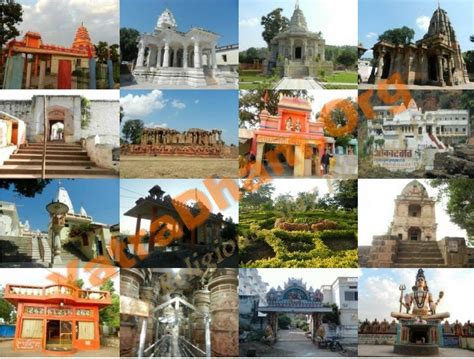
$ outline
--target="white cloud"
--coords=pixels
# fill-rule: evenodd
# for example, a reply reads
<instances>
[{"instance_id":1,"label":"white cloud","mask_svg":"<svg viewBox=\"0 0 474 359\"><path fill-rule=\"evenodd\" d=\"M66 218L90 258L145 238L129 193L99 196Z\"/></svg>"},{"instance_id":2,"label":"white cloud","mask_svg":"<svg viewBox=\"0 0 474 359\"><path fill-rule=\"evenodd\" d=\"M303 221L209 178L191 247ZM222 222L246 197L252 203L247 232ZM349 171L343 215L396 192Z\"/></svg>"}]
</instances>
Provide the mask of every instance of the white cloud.
<instances>
[{"instance_id":1,"label":"white cloud","mask_svg":"<svg viewBox=\"0 0 474 359\"><path fill-rule=\"evenodd\" d=\"M146 123L146 127L149 128L167 128L168 126L168 124L166 123L161 123L149 122L151 123Z\"/></svg>"},{"instance_id":2,"label":"white cloud","mask_svg":"<svg viewBox=\"0 0 474 359\"><path fill-rule=\"evenodd\" d=\"M377 36L377 34L378 33L370 32L365 36L369 39L371 39Z\"/></svg>"},{"instance_id":3,"label":"white cloud","mask_svg":"<svg viewBox=\"0 0 474 359\"><path fill-rule=\"evenodd\" d=\"M126 118L139 117L146 116L150 114L154 111L163 109L166 105L166 101L163 97L163 92L159 90L154 90L146 94L138 95L128 94L120 99L120 102L123 108Z\"/></svg>"},{"instance_id":4,"label":"white cloud","mask_svg":"<svg viewBox=\"0 0 474 359\"><path fill-rule=\"evenodd\" d=\"M259 25L260 25L260 19L257 17L253 17L251 18L243 19L239 21L239 26L244 27L255 27Z\"/></svg>"},{"instance_id":5,"label":"white cloud","mask_svg":"<svg viewBox=\"0 0 474 359\"><path fill-rule=\"evenodd\" d=\"M199 100L195 100L194 103L197 104L200 102Z\"/></svg>"},{"instance_id":6,"label":"white cloud","mask_svg":"<svg viewBox=\"0 0 474 359\"><path fill-rule=\"evenodd\" d=\"M418 27L420 29L426 32L428 30L430 22L430 18L427 16L418 16L420 17L416 18L416 24Z\"/></svg>"},{"instance_id":7,"label":"white cloud","mask_svg":"<svg viewBox=\"0 0 474 359\"><path fill-rule=\"evenodd\" d=\"M185 103L181 102L180 100L174 99L173 101L172 99L171 106L178 109L184 109L186 107Z\"/></svg>"},{"instance_id":8,"label":"white cloud","mask_svg":"<svg viewBox=\"0 0 474 359\"><path fill-rule=\"evenodd\" d=\"M77 29L83 22L88 31L94 45L100 41L104 41L110 44L119 44L119 0L27 0L29 1L18 1L24 3L23 8L24 13L22 23L18 26L22 36L28 31L40 32L44 43L62 46L71 47Z\"/></svg>"}]
</instances>

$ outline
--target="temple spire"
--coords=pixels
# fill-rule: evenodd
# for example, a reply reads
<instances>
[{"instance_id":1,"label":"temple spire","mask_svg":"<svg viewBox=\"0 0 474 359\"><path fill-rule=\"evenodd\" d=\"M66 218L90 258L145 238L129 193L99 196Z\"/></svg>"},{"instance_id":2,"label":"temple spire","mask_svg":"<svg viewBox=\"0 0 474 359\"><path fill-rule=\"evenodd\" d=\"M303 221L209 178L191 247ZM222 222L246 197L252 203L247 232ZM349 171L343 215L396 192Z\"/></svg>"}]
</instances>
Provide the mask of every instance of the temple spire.
<instances>
[{"instance_id":1,"label":"temple spire","mask_svg":"<svg viewBox=\"0 0 474 359\"><path fill-rule=\"evenodd\" d=\"M299 9L299 0L296 0L295 9Z\"/></svg>"}]
</instances>

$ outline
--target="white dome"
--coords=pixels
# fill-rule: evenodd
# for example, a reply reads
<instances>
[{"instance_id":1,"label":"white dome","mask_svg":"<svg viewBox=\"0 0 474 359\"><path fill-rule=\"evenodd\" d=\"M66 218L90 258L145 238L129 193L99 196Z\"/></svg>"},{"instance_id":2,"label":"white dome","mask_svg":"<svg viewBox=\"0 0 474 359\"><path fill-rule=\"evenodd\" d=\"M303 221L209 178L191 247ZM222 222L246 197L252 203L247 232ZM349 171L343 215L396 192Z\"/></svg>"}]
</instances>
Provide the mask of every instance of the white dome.
<instances>
[{"instance_id":1,"label":"white dome","mask_svg":"<svg viewBox=\"0 0 474 359\"><path fill-rule=\"evenodd\" d=\"M169 9L165 9L158 19L157 24L157 29L171 29L175 30L177 28L177 24L173 14Z\"/></svg>"}]
</instances>

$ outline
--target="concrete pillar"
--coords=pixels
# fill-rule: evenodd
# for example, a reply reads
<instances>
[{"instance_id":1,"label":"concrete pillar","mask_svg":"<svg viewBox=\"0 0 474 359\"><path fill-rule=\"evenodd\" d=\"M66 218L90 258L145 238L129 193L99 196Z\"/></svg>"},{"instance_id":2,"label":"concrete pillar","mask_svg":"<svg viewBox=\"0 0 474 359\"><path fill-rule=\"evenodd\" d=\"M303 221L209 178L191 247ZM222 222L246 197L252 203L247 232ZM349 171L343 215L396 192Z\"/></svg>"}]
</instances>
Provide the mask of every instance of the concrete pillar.
<instances>
[{"instance_id":1,"label":"concrete pillar","mask_svg":"<svg viewBox=\"0 0 474 359\"><path fill-rule=\"evenodd\" d=\"M158 49L156 57L156 68L158 68L162 66L161 63L161 55L163 47L160 46Z\"/></svg>"},{"instance_id":2,"label":"concrete pillar","mask_svg":"<svg viewBox=\"0 0 474 359\"><path fill-rule=\"evenodd\" d=\"M26 76L25 89L29 89L31 85L31 77L32 67L32 63L28 61L27 63Z\"/></svg>"},{"instance_id":3,"label":"concrete pillar","mask_svg":"<svg viewBox=\"0 0 474 359\"><path fill-rule=\"evenodd\" d=\"M147 61L147 69L149 70L151 66L152 50L152 49L150 46L148 50Z\"/></svg>"},{"instance_id":4,"label":"concrete pillar","mask_svg":"<svg viewBox=\"0 0 474 359\"><path fill-rule=\"evenodd\" d=\"M139 45L139 50L137 60L136 67L143 67L144 65L145 47L141 42Z\"/></svg>"},{"instance_id":5,"label":"concrete pillar","mask_svg":"<svg viewBox=\"0 0 474 359\"><path fill-rule=\"evenodd\" d=\"M137 356L138 347L139 323L134 316L121 314L120 317L121 321L120 334L120 356ZM136 299L139 298L140 287L144 281L145 278L143 270L139 269L122 268L120 275L120 295Z\"/></svg>"},{"instance_id":6,"label":"concrete pillar","mask_svg":"<svg viewBox=\"0 0 474 359\"><path fill-rule=\"evenodd\" d=\"M44 61L40 61L40 67L38 83L38 89L44 89L44 83L46 71L46 62Z\"/></svg>"},{"instance_id":7,"label":"concrete pillar","mask_svg":"<svg viewBox=\"0 0 474 359\"><path fill-rule=\"evenodd\" d=\"M305 173L305 156L304 158L305 152L305 145L303 144L301 145L295 145L294 148L295 152L294 165L294 176L297 177L303 177Z\"/></svg>"},{"instance_id":8,"label":"concrete pillar","mask_svg":"<svg viewBox=\"0 0 474 359\"><path fill-rule=\"evenodd\" d=\"M193 305L198 309L200 313L193 312L190 319L191 325L191 338L194 345L198 346L201 350L206 351L205 331L206 327L206 323L205 318L201 313L209 316L210 295L210 291L206 289L201 290L194 291Z\"/></svg>"},{"instance_id":9,"label":"concrete pillar","mask_svg":"<svg viewBox=\"0 0 474 359\"><path fill-rule=\"evenodd\" d=\"M173 49L173 65L171 66L176 67L178 66L178 49L174 48L176 49Z\"/></svg>"},{"instance_id":10,"label":"concrete pillar","mask_svg":"<svg viewBox=\"0 0 474 359\"><path fill-rule=\"evenodd\" d=\"M167 43L165 43L164 51L163 66L164 68L168 68L169 66L169 44Z\"/></svg>"},{"instance_id":11,"label":"concrete pillar","mask_svg":"<svg viewBox=\"0 0 474 359\"><path fill-rule=\"evenodd\" d=\"M186 44L183 49L183 68L187 68L188 66L188 49Z\"/></svg>"},{"instance_id":12,"label":"concrete pillar","mask_svg":"<svg viewBox=\"0 0 474 359\"><path fill-rule=\"evenodd\" d=\"M200 49L199 44L200 43L196 42L194 44L194 68L200 68L201 66Z\"/></svg>"},{"instance_id":13,"label":"concrete pillar","mask_svg":"<svg viewBox=\"0 0 474 359\"><path fill-rule=\"evenodd\" d=\"M292 39L290 39L290 60L294 60L294 40Z\"/></svg>"},{"instance_id":14,"label":"concrete pillar","mask_svg":"<svg viewBox=\"0 0 474 359\"><path fill-rule=\"evenodd\" d=\"M211 342L212 352L217 356L225 356L230 357L239 355L239 343L238 339L239 331L239 300L237 291L238 279L238 269L232 269L226 268L224 269L216 269L208 285L210 292L211 336Z\"/></svg>"},{"instance_id":15,"label":"concrete pillar","mask_svg":"<svg viewBox=\"0 0 474 359\"><path fill-rule=\"evenodd\" d=\"M213 45L211 49L212 59L212 67L214 70L217 69L217 65L216 50L215 45Z\"/></svg>"}]
</instances>

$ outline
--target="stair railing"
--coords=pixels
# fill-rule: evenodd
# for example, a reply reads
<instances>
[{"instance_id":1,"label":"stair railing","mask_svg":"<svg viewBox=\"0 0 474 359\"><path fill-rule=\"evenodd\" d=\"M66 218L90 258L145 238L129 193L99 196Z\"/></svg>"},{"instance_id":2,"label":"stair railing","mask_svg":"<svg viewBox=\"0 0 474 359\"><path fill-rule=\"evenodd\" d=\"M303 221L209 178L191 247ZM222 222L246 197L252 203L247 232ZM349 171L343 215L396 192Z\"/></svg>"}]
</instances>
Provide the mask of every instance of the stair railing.
<instances>
[{"instance_id":1,"label":"stair railing","mask_svg":"<svg viewBox=\"0 0 474 359\"><path fill-rule=\"evenodd\" d=\"M42 179L46 179L46 154L47 142L47 138L48 134L47 133L47 125L46 106L46 95L44 95L44 102L43 106L44 114L44 135L43 148L42 167Z\"/></svg>"}]
</instances>

